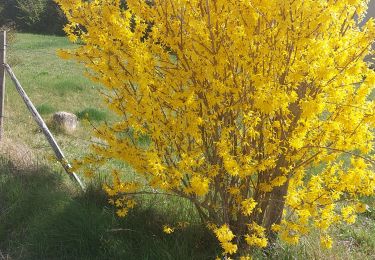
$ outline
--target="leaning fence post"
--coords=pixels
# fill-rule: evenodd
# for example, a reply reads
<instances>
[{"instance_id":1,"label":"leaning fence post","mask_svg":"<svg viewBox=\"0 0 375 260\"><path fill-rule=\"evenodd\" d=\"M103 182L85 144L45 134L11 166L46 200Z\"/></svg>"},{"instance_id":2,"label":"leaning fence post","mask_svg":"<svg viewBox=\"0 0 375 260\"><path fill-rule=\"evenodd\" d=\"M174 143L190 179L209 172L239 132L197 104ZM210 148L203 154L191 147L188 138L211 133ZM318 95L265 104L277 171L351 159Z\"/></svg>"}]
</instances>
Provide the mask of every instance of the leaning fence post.
<instances>
[{"instance_id":1,"label":"leaning fence post","mask_svg":"<svg viewBox=\"0 0 375 260\"><path fill-rule=\"evenodd\" d=\"M11 68L8 64L4 64L4 66L15 86L17 91L23 100L35 121L38 125L42 131L53 150L58 160L61 164L68 175L78 183L83 191L85 190L85 186L76 173L72 170L72 166L68 162L64 156L63 153L57 143L44 121L35 107L29 98L19 82Z\"/></svg>"},{"instance_id":2,"label":"leaning fence post","mask_svg":"<svg viewBox=\"0 0 375 260\"><path fill-rule=\"evenodd\" d=\"M5 106L4 108L5 90L5 66L4 66L6 62L6 31L1 31L0 34L0 141L1 141L3 137L4 127L4 114Z\"/></svg>"}]
</instances>

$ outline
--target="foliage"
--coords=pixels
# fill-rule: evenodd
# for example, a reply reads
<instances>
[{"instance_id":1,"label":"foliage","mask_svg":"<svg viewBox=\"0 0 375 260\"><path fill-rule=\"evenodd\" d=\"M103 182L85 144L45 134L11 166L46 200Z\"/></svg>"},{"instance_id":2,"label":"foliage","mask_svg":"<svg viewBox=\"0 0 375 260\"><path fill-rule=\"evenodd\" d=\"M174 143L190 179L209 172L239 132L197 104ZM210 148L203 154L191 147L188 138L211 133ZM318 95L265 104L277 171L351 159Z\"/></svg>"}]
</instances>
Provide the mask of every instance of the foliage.
<instances>
[{"instance_id":1,"label":"foliage","mask_svg":"<svg viewBox=\"0 0 375 260\"><path fill-rule=\"evenodd\" d=\"M113 158L129 163L146 181L123 181L120 169L113 169L113 183L105 186L113 204L119 207L118 215L123 216L136 204L134 196L147 192L147 186L151 186L154 192L180 196L189 200L194 204L202 219L214 232L227 255L242 254L249 249L268 246L277 232L286 243L295 244L313 228L319 229L322 246L330 248L333 242L328 232L334 223L354 223L357 213L366 211L366 205L359 201L360 197L373 195L375 186L373 146L375 115L375 104L367 98L375 84L375 73L369 69L363 59L370 51L371 44L375 37L374 20L368 21L360 31L353 18L355 14L361 19L366 9L366 1L354 0L321 0L225 1L221 0L127 1L128 9L121 8L118 0L84 1L58 0L71 23L64 28L73 42L79 40L84 44L77 49L61 52L61 57L77 59L91 69L91 78L104 84L109 91L104 95L109 107L123 118L115 124L98 128L95 134L105 142L105 146L93 145L93 154L82 162L89 175L93 168ZM150 142L142 145L136 140L148 135Z\"/></svg>"},{"instance_id":2,"label":"foliage","mask_svg":"<svg viewBox=\"0 0 375 260\"><path fill-rule=\"evenodd\" d=\"M41 21L43 13L46 11L47 4L47 0L15 0L17 9L19 9L19 19L23 20L23 22L27 25L31 26Z\"/></svg>"},{"instance_id":3,"label":"foliage","mask_svg":"<svg viewBox=\"0 0 375 260\"><path fill-rule=\"evenodd\" d=\"M0 26L12 22L16 24L18 29L23 31L43 33L54 34L62 34L63 32L62 28L66 22L66 18L56 3L52 0L4 0L0 5Z\"/></svg>"},{"instance_id":4,"label":"foliage","mask_svg":"<svg viewBox=\"0 0 375 260\"><path fill-rule=\"evenodd\" d=\"M0 26L3 26L9 22L9 18L13 16L15 11L14 0L4 0L0 2Z\"/></svg>"}]
</instances>

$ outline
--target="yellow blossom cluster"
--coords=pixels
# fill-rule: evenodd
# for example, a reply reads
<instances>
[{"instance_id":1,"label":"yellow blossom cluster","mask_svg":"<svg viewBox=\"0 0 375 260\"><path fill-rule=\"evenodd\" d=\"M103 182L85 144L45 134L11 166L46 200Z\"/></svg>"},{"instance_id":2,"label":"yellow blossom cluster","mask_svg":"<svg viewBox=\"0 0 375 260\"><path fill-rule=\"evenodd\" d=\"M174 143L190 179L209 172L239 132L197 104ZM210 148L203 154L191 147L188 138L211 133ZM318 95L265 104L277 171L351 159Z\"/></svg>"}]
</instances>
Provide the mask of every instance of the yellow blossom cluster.
<instances>
[{"instance_id":1,"label":"yellow blossom cluster","mask_svg":"<svg viewBox=\"0 0 375 260\"><path fill-rule=\"evenodd\" d=\"M163 228L163 232L167 233L165 234L170 234L174 232L174 228L171 227L167 225L164 225Z\"/></svg>"},{"instance_id":2,"label":"yellow blossom cluster","mask_svg":"<svg viewBox=\"0 0 375 260\"><path fill-rule=\"evenodd\" d=\"M249 231L253 234L249 235L245 235L245 238L246 242L249 246L263 248L267 246L268 242L265 232L265 228L261 226L254 222L253 223L248 225Z\"/></svg>"},{"instance_id":3,"label":"yellow blossom cluster","mask_svg":"<svg viewBox=\"0 0 375 260\"><path fill-rule=\"evenodd\" d=\"M219 228L214 229L214 232L221 245L224 250L224 254L232 254L236 252L237 250L237 245L231 242L234 238L235 237L233 233L229 228L228 225L224 224Z\"/></svg>"},{"instance_id":4,"label":"yellow blossom cluster","mask_svg":"<svg viewBox=\"0 0 375 260\"><path fill-rule=\"evenodd\" d=\"M225 253L230 255L247 248L266 246L277 232L287 242L295 244L313 228L320 229L322 246L330 247L329 227L339 222L354 223L357 214L366 210L359 198L373 195L375 187L374 154L375 103L371 94L375 85L375 73L364 60L365 55L371 54L371 45L375 38L375 22L370 19L359 29L358 24L364 17L368 0L151 0L127 0L126 5L121 0L57 0L70 21L65 29L71 41L79 43L76 48L59 52L62 57L74 59L86 65L89 78L102 84L106 88L102 96L110 109L119 115L118 122L97 127L95 134L103 143L92 146L92 154L79 162L90 176L95 168L111 159L126 162L140 177L138 182L125 182L120 168L105 188L122 217L134 204L134 196L146 188L161 192L167 192L190 200L195 206L202 221L213 223L221 228L213 229Z\"/></svg>"}]
</instances>

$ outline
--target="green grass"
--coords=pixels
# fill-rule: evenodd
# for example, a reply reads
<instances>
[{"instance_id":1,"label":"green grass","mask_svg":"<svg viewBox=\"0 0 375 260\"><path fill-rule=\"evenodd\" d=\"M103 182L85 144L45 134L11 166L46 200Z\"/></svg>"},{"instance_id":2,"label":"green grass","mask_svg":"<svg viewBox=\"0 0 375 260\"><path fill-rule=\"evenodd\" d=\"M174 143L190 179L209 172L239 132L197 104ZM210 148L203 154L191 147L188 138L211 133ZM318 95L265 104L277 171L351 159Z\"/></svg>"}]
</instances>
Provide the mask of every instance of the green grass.
<instances>
[{"instance_id":1,"label":"green grass","mask_svg":"<svg viewBox=\"0 0 375 260\"><path fill-rule=\"evenodd\" d=\"M92 82L84 76L84 69L74 62L60 59L56 53L58 49L75 48L65 37L48 36L27 34L16 34L16 40L8 46L7 59L26 92L44 119L48 121L54 112L64 111L73 113L87 111L93 115L93 121L113 120L114 116L110 113L99 98L97 90L101 88L98 84ZM43 162L50 165L50 158L53 154L44 137L31 117L9 78L7 76L6 81L5 116L5 136L23 143L35 150ZM54 136L69 160L80 157L85 153L91 142L91 137L87 134L92 128L82 123L78 129L73 135L58 134ZM60 166L56 164L51 165L56 169ZM96 112L91 113L93 107Z\"/></svg>"},{"instance_id":2,"label":"green grass","mask_svg":"<svg viewBox=\"0 0 375 260\"><path fill-rule=\"evenodd\" d=\"M9 166L15 163L0 155L0 249L3 255L16 259L169 259L213 259L220 254L220 249L212 234L197 223L192 206L177 198L171 200L158 196L146 197L136 209L132 210L126 218L117 218L114 209L107 202L107 198L101 189L100 181L94 181L89 184L87 192L82 194L62 171L53 171L48 167L41 166L34 169L21 170ZM298 246L289 246L279 242L269 255L259 251L255 253L254 259L374 259L375 212L368 212L361 216L356 224L349 226L340 226L333 228L337 241L331 251L320 248L317 232L303 239ZM166 224L175 225L179 221L191 222L188 227L168 235L162 232L162 226ZM369 199L370 206L374 207L374 201Z\"/></svg>"},{"instance_id":3,"label":"green grass","mask_svg":"<svg viewBox=\"0 0 375 260\"><path fill-rule=\"evenodd\" d=\"M175 213L166 215L164 206L161 198L154 198L130 213L128 217L121 219L117 217L113 208L108 205L106 196L98 184L93 182L86 193L79 192L66 178L62 172L52 172L47 168L39 168L34 171L15 171L9 170L8 163L3 158L0 167L0 196L2 201L0 205L0 248L3 255L8 255L14 259L162 259L213 259L218 252L214 237L206 230L198 225L194 224L183 230L170 235L163 233L161 229L163 224L173 222L177 219L174 214L178 214L185 208L184 204L174 202ZM188 221L189 217L183 214L184 221Z\"/></svg>"},{"instance_id":4,"label":"green grass","mask_svg":"<svg viewBox=\"0 0 375 260\"><path fill-rule=\"evenodd\" d=\"M85 109L81 110L83 111L76 112L77 117L80 119L86 119L90 121L103 121L107 119L108 117L106 112L95 108L87 108Z\"/></svg>"},{"instance_id":5,"label":"green grass","mask_svg":"<svg viewBox=\"0 0 375 260\"><path fill-rule=\"evenodd\" d=\"M56 111L56 109L50 105L48 104L41 104L36 107L36 108L38 112L42 115L45 115L50 114Z\"/></svg>"},{"instance_id":6,"label":"green grass","mask_svg":"<svg viewBox=\"0 0 375 260\"><path fill-rule=\"evenodd\" d=\"M70 95L74 95L78 92L82 92L84 89L84 82L78 82L74 80L69 79L65 80L62 79L57 81L54 83L53 88L57 93L60 96Z\"/></svg>"}]
</instances>

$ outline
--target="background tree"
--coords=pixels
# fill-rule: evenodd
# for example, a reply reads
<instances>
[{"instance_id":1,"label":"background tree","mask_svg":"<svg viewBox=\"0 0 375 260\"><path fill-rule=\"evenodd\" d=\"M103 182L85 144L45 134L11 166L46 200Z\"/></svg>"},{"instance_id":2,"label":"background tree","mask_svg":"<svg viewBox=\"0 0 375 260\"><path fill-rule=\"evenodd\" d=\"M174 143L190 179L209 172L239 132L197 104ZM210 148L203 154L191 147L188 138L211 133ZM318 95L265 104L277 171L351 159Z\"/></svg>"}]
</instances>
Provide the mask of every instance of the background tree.
<instances>
[{"instance_id":1,"label":"background tree","mask_svg":"<svg viewBox=\"0 0 375 260\"><path fill-rule=\"evenodd\" d=\"M13 21L12 20L11 17L15 17L16 9L14 3L15 5L15 1L13 0L5 0L0 2L0 25L3 26L8 23Z\"/></svg>"},{"instance_id":2,"label":"background tree","mask_svg":"<svg viewBox=\"0 0 375 260\"><path fill-rule=\"evenodd\" d=\"M17 18L21 20L25 25L32 26L38 23L42 20L42 17L46 10L47 6L47 0L15 0L16 7L19 11L19 15Z\"/></svg>"},{"instance_id":3,"label":"background tree","mask_svg":"<svg viewBox=\"0 0 375 260\"><path fill-rule=\"evenodd\" d=\"M63 26L67 23L65 16L57 4L52 0L4 0L0 5L0 26L12 24L12 26L16 26L17 30L26 32L50 34L56 34L63 35Z\"/></svg>"},{"instance_id":4,"label":"background tree","mask_svg":"<svg viewBox=\"0 0 375 260\"><path fill-rule=\"evenodd\" d=\"M76 49L60 53L64 58L73 58L85 64L90 69L92 78L102 83L108 90L104 97L109 107L122 118L117 123L97 129L96 134L106 144L92 146L93 154L81 162L87 167L86 172L91 175L90 167L114 158L129 163L146 182L125 182L120 169L113 170L113 183L104 186L114 204L119 207L118 215L123 216L135 205L134 195L144 193L145 186L188 199L195 205L203 221L215 232L225 254L243 253L249 248L266 246L277 231L286 242L295 243L313 228L320 228L322 244L330 248L329 226L336 223L355 221L356 213L366 211L366 206L358 199L374 194L375 182L373 153L374 102L368 99L375 82L375 75L363 60L375 37L374 20L369 20L360 31L353 18L355 14L362 18L366 9L366 1L354 0L274 0L270 1L208 0L183 0L127 1L128 9L121 8L119 0L86 1L58 0L71 23L65 29L72 41L80 40L85 44ZM151 22L152 30L144 37ZM146 138L149 142L140 142Z\"/></svg>"}]
</instances>

